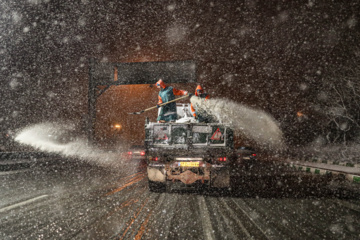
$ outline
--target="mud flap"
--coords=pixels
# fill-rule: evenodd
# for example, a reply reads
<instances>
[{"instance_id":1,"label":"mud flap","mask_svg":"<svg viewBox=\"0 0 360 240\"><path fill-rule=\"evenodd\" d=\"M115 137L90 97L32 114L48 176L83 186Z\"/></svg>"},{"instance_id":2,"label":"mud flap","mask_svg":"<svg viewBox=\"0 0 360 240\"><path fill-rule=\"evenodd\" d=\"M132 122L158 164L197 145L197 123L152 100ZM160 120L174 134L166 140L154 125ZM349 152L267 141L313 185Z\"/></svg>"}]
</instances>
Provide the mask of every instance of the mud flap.
<instances>
[{"instance_id":1,"label":"mud flap","mask_svg":"<svg viewBox=\"0 0 360 240\"><path fill-rule=\"evenodd\" d=\"M149 181L158 182L163 182L163 184L166 180L165 170L163 169L148 167L147 168L148 177Z\"/></svg>"},{"instance_id":2,"label":"mud flap","mask_svg":"<svg viewBox=\"0 0 360 240\"><path fill-rule=\"evenodd\" d=\"M211 174L211 186L215 188L230 188L230 172L228 169L214 170L214 168Z\"/></svg>"},{"instance_id":3,"label":"mud flap","mask_svg":"<svg viewBox=\"0 0 360 240\"><path fill-rule=\"evenodd\" d=\"M160 193L162 192L166 192L166 185L165 183L157 182L150 181L148 182L149 186L149 190L152 192L156 192Z\"/></svg>"}]
</instances>

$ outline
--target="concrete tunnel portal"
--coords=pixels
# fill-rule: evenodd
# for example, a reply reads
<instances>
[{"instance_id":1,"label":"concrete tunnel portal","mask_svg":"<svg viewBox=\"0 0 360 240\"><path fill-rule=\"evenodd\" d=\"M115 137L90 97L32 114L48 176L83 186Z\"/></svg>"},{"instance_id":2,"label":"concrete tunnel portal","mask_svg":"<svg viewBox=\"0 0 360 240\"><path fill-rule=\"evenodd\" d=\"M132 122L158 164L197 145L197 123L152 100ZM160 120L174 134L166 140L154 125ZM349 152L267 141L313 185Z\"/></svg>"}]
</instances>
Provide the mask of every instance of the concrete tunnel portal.
<instances>
[{"instance_id":1,"label":"concrete tunnel portal","mask_svg":"<svg viewBox=\"0 0 360 240\"><path fill-rule=\"evenodd\" d=\"M156 116L156 111L150 111L142 116L127 114L130 112L138 111L156 104L157 98L157 92L156 88L149 88L160 78L175 87L181 88L186 84L192 83L195 86L197 79L197 71L196 62L192 60L173 61L151 62L111 63L98 62L94 59L90 59L89 66L88 107L87 134L88 142L92 144L100 144L114 137L120 130L124 138L134 144L139 144L133 138L139 139L143 135L133 135L133 130L142 131L145 117L152 117ZM191 91L193 88L187 90Z\"/></svg>"}]
</instances>

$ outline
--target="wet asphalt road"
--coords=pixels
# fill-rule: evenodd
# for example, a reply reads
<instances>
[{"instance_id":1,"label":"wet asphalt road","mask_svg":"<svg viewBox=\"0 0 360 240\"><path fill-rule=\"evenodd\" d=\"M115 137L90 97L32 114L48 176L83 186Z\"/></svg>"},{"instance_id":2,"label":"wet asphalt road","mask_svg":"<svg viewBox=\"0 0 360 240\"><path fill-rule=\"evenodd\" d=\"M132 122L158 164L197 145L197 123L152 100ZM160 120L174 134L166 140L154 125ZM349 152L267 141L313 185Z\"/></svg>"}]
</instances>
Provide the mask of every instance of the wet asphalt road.
<instances>
[{"instance_id":1,"label":"wet asphalt road","mask_svg":"<svg viewBox=\"0 0 360 240\"><path fill-rule=\"evenodd\" d=\"M74 160L56 160L46 164L38 165L28 168L0 173L1 186L0 191L0 239L217 239L360 239L360 208L359 187L331 177L309 175L301 172L296 172L276 164L262 164L250 163L245 166L239 177L233 179L233 192L218 192L174 191L166 193L153 193L148 190L146 174L146 164L141 161L124 162L116 168L101 167Z\"/></svg>"}]
</instances>

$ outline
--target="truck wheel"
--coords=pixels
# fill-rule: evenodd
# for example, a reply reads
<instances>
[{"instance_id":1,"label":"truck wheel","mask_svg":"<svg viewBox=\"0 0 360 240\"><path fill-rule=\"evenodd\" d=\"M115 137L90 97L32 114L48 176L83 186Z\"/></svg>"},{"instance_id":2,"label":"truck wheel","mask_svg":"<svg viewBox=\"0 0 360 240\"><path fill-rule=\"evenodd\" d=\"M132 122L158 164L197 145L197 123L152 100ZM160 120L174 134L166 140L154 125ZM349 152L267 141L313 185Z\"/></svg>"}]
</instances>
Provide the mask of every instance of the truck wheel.
<instances>
[{"instance_id":1,"label":"truck wheel","mask_svg":"<svg viewBox=\"0 0 360 240\"><path fill-rule=\"evenodd\" d=\"M166 187L165 183L150 181L149 182L149 190L152 192L157 192L159 193L164 192L166 191Z\"/></svg>"}]
</instances>

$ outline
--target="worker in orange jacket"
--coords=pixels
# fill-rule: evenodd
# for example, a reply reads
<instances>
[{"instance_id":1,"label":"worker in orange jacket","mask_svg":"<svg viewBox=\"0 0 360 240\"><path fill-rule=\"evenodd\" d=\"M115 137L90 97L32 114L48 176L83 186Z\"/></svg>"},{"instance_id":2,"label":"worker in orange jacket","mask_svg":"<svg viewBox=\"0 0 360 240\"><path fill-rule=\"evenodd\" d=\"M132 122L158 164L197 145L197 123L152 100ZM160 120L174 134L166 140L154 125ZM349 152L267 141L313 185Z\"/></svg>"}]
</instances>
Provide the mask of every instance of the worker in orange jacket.
<instances>
[{"instance_id":1,"label":"worker in orange jacket","mask_svg":"<svg viewBox=\"0 0 360 240\"><path fill-rule=\"evenodd\" d=\"M175 99L175 95L181 95L179 96L188 95L188 92L183 90L179 90L170 86L166 86L166 85L162 79L159 79L157 83L156 82L156 87L160 89L158 97L158 101L157 105L159 109L159 105ZM162 107L158 116L157 121L160 122L165 122L176 121L177 117L176 101L168 104L162 106Z\"/></svg>"},{"instance_id":2,"label":"worker in orange jacket","mask_svg":"<svg viewBox=\"0 0 360 240\"><path fill-rule=\"evenodd\" d=\"M194 117L194 118L198 120L198 122L205 122L207 123L212 121L212 120L211 116L207 114L204 110L199 111L198 108L191 103L191 111ZM198 98L204 99L206 100L210 98L209 94L205 93L203 87L202 89L201 85L198 85L196 88L195 92L195 96L200 97Z\"/></svg>"}]
</instances>

